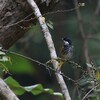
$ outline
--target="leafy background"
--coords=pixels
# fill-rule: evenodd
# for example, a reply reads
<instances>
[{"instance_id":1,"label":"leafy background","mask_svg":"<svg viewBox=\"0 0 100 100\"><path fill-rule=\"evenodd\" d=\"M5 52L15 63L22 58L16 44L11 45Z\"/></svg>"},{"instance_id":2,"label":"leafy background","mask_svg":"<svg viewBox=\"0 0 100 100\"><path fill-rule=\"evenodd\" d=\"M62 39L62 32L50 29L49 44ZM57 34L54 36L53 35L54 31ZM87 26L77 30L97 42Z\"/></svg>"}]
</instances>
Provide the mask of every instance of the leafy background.
<instances>
[{"instance_id":1,"label":"leafy background","mask_svg":"<svg viewBox=\"0 0 100 100\"><path fill-rule=\"evenodd\" d=\"M17 87L25 86L23 87L39 84L39 85L42 89L43 92L45 88L52 89L49 91L59 92L60 90L55 77L54 72L50 71L51 75L49 74L48 70L44 67L22 57L17 56L13 54L7 53L7 56L9 56L11 60L11 63L7 62L4 63L7 68L8 68L11 75L10 76L10 81L13 81L14 78L18 83L15 83L19 86ZM45 16L46 20L49 24L48 25L54 42L57 52L58 56L60 55L60 51L62 44L62 39L60 38L68 36L73 41L74 49L73 61L74 61L80 64L84 69L86 68L86 64L83 53L82 48L82 44L83 42L80 36L80 32L76 14L75 10L71 11L47 15ZM47 62L50 58L48 49L45 40L38 24L38 23L35 25L30 25L32 26L23 38L22 38L15 44L9 49L9 51L13 51L26 56L30 57L43 63ZM94 38L93 39L89 39L88 43L89 53L91 58L96 66L99 67L100 65L100 23L100 19L98 14L94 27L92 29L92 34ZM86 6L80 7L80 11L84 27L84 30L87 35L88 30L90 26L89 24L96 8L98 0L79 0L79 2L84 2ZM32 95L32 93L30 92L25 92L26 88L25 88L21 90L23 95L18 96L22 100L30 100L34 99L39 100L55 100L55 98L59 98L56 100L60 100L59 96L51 95L54 92L49 93L41 92L41 94L37 95ZM73 79L77 79L80 78L81 74L79 70L68 64L64 64L62 70L63 73ZM53 8L54 12L58 10L65 10L72 9L74 6L73 0L62 0L54 7ZM71 94L71 97L73 94L73 89L75 86L73 83L65 78L65 81ZM8 74L2 76L5 78L9 76L9 74ZM11 78L12 76L13 78L12 80ZM9 81L7 81L8 83L9 85ZM30 91L28 90L26 90L26 91Z\"/></svg>"}]
</instances>

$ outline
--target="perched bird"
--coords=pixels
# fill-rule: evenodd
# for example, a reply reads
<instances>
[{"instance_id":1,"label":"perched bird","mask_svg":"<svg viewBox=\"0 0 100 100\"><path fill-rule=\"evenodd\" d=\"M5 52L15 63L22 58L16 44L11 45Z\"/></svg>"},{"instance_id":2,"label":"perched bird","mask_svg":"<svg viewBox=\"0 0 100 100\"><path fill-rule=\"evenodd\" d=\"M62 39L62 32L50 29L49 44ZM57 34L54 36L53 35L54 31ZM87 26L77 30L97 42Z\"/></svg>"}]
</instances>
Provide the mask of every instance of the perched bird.
<instances>
[{"instance_id":1,"label":"perched bird","mask_svg":"<svg viewBox=\"0 0 100 100\"><path fill-rule=\"evenodd\" d=\"M59 71L61 68L61 67L65 61L70 60L72 58L73 52L73 47L72 42L69 38L65 37L67 38L62 38L63 42L63 47L61 51L61 60L60 58L57 70Z\"/></svg>"}]
</instances>

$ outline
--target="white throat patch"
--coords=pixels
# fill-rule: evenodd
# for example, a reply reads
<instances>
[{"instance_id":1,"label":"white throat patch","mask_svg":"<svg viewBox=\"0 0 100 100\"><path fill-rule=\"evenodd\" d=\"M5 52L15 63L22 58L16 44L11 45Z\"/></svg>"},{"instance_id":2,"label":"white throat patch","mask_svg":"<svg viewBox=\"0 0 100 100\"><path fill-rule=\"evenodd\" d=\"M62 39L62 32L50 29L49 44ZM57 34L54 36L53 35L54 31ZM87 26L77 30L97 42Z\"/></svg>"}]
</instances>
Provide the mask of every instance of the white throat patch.
<instances>
[{"instance_id":1,"label":"white throat patch","mask_svg":"<svg viewBox=\"0 0 100 100\"><path fill-rule=\"evenodd\" d=\"M66 45L69 45L69 42L68 41L64 41L65 46Z\"/></svg>"}]
</instances>

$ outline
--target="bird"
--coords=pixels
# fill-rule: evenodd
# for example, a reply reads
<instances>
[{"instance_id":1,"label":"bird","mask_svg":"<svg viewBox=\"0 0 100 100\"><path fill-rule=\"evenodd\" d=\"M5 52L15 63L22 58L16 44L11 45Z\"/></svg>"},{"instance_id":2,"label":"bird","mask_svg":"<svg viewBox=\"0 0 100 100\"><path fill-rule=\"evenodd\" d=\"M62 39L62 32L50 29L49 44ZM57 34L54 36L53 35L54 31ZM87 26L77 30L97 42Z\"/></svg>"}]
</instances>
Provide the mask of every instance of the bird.
<instances>
[{"instance_id":1,"label":"bird","mask_svg":"<svg viewBox=\"0 0 100 100\"><path fill-rule=\"evenodd\" d=\"M71 39L70 39L67 37L63 38L62 37L63 45L61 52L61 58L60 56L61 60L60 58L57 69L59 71L64 63L72 58L73 54L73 45Z\"/></svg>"}]
</instances>

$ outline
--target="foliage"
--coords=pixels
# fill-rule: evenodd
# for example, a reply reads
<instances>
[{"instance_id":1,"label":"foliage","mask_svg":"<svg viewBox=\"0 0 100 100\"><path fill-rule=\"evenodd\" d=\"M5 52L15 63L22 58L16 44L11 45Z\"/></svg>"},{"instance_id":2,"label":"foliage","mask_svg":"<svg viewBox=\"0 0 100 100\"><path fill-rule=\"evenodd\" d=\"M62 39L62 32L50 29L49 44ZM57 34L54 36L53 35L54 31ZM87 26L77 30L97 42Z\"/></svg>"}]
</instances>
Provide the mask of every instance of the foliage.
<instances>
[{"instance_id":1,"label":"foliage","mask_svg":"<svg viewBox=\"0 0 100 100\"><path fill-rule=\"evenodd\" d=\"M2 47L0 47L0 71L1 73L0 74L2 74L2 72L8 73L8 68L2 63L5 62L11 62L10 57L6 55L6 53L2 51Z\"/></svg>"},{"instance_id":2,"label":"foliage","mask_svg":"<svg viewBox=\"0 0 100 100\"><path fill-rule=\"evenodd\" d=\"M9 53L9 51L6 55L10 57L11 61L11 63L5 62L4 65L9 69L9 73L10 71L13 75L13 73L20 74L31 74L29 75L35 74L35 70L34 67L31 67L35 65L32 65L30 61L22 57L12 54Z\"/></svg>"},{"instance_id":3,"label":"foliage","mask_svg":"<svg viewBox=\"0 0 100 100\"><path fill-rule=\"evenodd\" d=\"M58 96L62 99L60 100L63 100L63 95L62 94L58 92L54 92L53 90L48 88L44 89L42 85L41 84L37 84L29 86L22 86L15 80L11 77L9 77L5 79L5 81L10 87L14 92L16 95L22 95L26 92L30 92L34 95L38 95L42 93L46 93L51 95Z\"/></svg>"},{"instance_id":4,"label":"foliage","mask_svg":"<svg viewBox=\"0 0 100 100\"><path fill-rule=\"evenodd\" d=\"M48 21L47 23L48 27L51 27L49 28L54 29L53 26L53 22L52 21Z\"/></svg>"},{"instance_id":5,"label":"foliage","mask_svg":"<svg viewBox=\"0 0 100 100\"><path fill-rule=\"evenodd\" d=\"M49 21L47 20L47 24L50 29L53 29L51 30L50 30L53 37L56 49L57 50L60 48L61 38L67 36L71 38L73 42L74 47L74 51L73 60L81 65L82 66L75 65L75 62L72 66L69 64L64 64L62 70L62 71L66 77L68 75L72 78L64 77L66 82L70 88L71 92L69 93L73 92L73 88L74 88L71 83L70 85L69 79L77 87L78 87L79 92L77 95L81 97L81 99L85 97L85 99L97 100L97 98L100 98L100 71L100 44L100 20L99 16L96 16L96 19L93 27L92 28L91 36L88 40L87 44L89 53L91 58L95 65L94 67L94 65L90 63L86 63L83 51L86 49L82 47L84 42L82 38L81 37L79 26L79 21L78 23L76 13L74 10L66 13L64 12L59 13L55 12L52 18L52 14L47 14L50 16L44 16L45 18L48 17L47 19L50 19ZM0 52L1 56L1 59L0 59L2 63L0 63L1 68L7 72L8 72L8 68L12 74L29 74L33 75L36 74L37 76L36 78L41 76L40 80L36 79L40 82L41 78L42 80L46 80L45 83L56 88L58 87L55 83L55 79L51 72L51 78L52 82L48 82L49 79L46 72L40 68L38 68L38 73L35 68L36 67L37 69L37 66L30 62L30 61L18 56L16 56L12 54L7 53L7 55L6 56L5 52ZM41 62L45 62L48 61L49 57L48 56L49 52L45 51L47 50L44 39L38 24L37 24L33 26L21 40L23 41L19 41L18 44L22 44L22 48L18 47L13 50L19 52L18 50L24 49L27 51L22 50L22 53L26 54L41 61ZM62 94L60 93L55 92L54 93L52 89L46 89L40 84L38 84L30 86L22 86L16 81L11 77L8 77L5 81L17 95L22 95L26 92L30 92L34 95L38 95L42 93L47 93L53 95L59 95L62 99ZM98 0L94 2L93 0L83 1L86 3L82 3L84 7L80 7L80 10L84 31L86 35L87 36L90 29L93 21L89 20L93 17L97 5L96 5ZM51 0L41 0L42 2L47 4L45 5L49 5ZM89 67L93 72L90 76L87 70ZM66 1L67 6L72 6L72 3ZM72 79L76 79L76 77L80 78L76 81ZM29 46L25 47L26 43ZM78 71L80 71L80 75L79 73Z\"/></svg>"},{"instance_id":6,"label":"foliage","mask_svg":"<svg viewBox=\"0 0 100 100\"><path fill-rule=\"evenodd\" d=\"M97 69L99 68L91 64L88 64L87 62L87 67L91 68L92 74L91 72L91 76L87 73L84 74L82 78L78 81L78 86L79 84L78 88L79 86L80 96L80 97L84 99L81 100L83 100L87 99L85 98L93 100L98 100L99 97L100 99L100 94L99 96L100 92L100 70Z\"/></svg>"}]
</instances>

